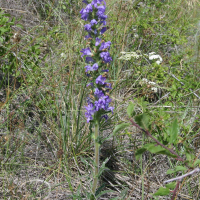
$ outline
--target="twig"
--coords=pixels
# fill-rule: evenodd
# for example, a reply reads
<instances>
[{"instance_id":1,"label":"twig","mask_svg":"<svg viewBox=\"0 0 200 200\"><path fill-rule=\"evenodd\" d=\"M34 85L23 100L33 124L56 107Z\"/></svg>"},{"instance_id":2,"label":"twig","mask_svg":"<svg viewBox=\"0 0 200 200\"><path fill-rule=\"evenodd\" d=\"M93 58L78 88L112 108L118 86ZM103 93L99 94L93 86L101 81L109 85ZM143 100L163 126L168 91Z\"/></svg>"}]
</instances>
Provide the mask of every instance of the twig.
<instances>
[{"instance_id":1,"label":"twig","mask_svg":"<svg viewBox=\"0 0 200 200\"><path fill-rule=\"evenodd\" d=\"M174 190L173 191L173 195L171 199L172 200L174 200L175 197L179 187L180 183L180 181L178 181L176 186Z\"/></svg>"},{"instance_id":2,"label":"twig","mask_svg":"<svg viewBox=\"0 0 200 200\"><path fill-rule=\"evenodd\" d=\"M180 181L184 178L197 172L200 172L200 168L196 167L198 168L196 168L193 170L181 176L179 176L175 178L170 179L163 182L164 184L174 181L178 180L179 181Z\"/></svg>"}]
</instances>

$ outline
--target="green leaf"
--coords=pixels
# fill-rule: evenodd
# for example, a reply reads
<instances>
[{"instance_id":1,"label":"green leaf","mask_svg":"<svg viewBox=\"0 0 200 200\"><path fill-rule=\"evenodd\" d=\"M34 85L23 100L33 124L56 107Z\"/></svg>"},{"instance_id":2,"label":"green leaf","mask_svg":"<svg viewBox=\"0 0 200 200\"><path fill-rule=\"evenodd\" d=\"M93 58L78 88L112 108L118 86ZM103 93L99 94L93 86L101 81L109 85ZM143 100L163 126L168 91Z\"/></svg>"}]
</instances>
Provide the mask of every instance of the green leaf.
<instances>
[{"instance_id":1,"label":"green leaf","mask_svg":"<svg viewBox=\"0 0 200 200\"><path fill-rule=\"evenodd\" d=\"M166 173L167 175L170 174L175 173L175 170L170 169L169 170L168 169Z\"/></svg>"},{"instance_id":2,"label":"green leaf","mask_svg":"<svg viewBox=\"0 0 200 200\"><path fill-rule=\"evenodd\" d=\"M167 188L160 187L157 192L152 195L157 196L164 196L169 194L170 192L171 191Z\"/></svg>"},{"instance_id":3,"label":"green leaf","mask_svg":"<svg viewBox=\"0 0 200 200\"><path fill-rule=\"evenodd\" d=\"M147 114L143 113L143 114L136 116L135 119L136 123L142 127L142 128L147 129L148 129L149 121L149 116Z\"/></svg>"},{"instance_id":4,"label":"green leaf","mask_svg":"<svg viewBox=\"0 0 200 200\"><path fill-rule=\"evenodd\" d=\"M167 170L167 174L171 174L176 172L179 171L185 171L188 169L186 167L180 166L176 166L174 170L172 169Z\"/></svg>"},{"instance_id":5,"label":"green leaf","mask_svg":"<svg viewBox=\"0 0 200 200\"><path fill-rule=\"evenodd\" d=\"M114 134L115 134L120 131L124 129L129 126L130 126L130 123L123 123L118 125L114 128L113 133Z\"/></svg>"},{"instance_id":6,"label":"green leaf","mask_svg":"<svg viewBox=\"0 0 200 200\"><path fill-rule=\"evenodd\" d=\"M146 144L144 147L149 151L152 153L156 153L165 150L160 146L154 146L157 144L153 143L148 143L150 144Z\"/></svg>"},{"instance_id":7,"label":"green leaf","mask_svg":"<svg viewBox=\"0 0 200 200\"><path fill-rule=\"evenodd\" d=\"M129 117L132 117L134 112L134 106L133 102L129 102L129 104L127 108L127 113Z\"/></svg>"},{"instance_id":8,"label":"green leaf","mask_svg":"<svg viewBox=\"0 0 200 200\"><path fill-rule=\"evenodd\" d=\"M186 171L188 169L186 167L180 166L176 166L175 169L176 173L178 171Z\"/></svg>"},{"instance_id":9,"label":"green leaf","mask_svg":"<svg viewBox=\"0 0 200 200\"><path fill-rule=\"evenodd\" d=\"M16 24L17 27L22 28L23 28L23 25L19 24Z\"/></svg>"},{"instance_id":10,"label":"green leaf","mask_svg":"<svg viewBox=\"0 0 200 200\"><path fill-rule=\"evenodd\" d=\"M177 138L179 130L178 123L177 119L175 119L172 124L167 130L168 136L169 134L169 141L171 144L176 142L178 137Z\"/></svg>"},{"instance_id":11,"label":"green leaf","mask_svg":"<svg viewBox=\"0 0 200 200\"><path fill-rule=\"evenodd\" d=\"M135 156L136 160L138 160L142 154L146 151L146 148L140 148L136 150Z\"/></svg>"},{"instance_id":12,"label":"green leaf","mask_svg":"<svg viewBox=\"0 0 200 200\"><path fill-rule=\"evenodd\" d=\"M171 182L171 183L164 185L167 187L165 188L174 189L176 185L176 182Z\"/></svg>"},{"instance_id":13,"label":"green leaf","mask_svg":"<svg viewBox=\"0 0 200 200\"><path fill-rule=\"evenodd\" d=\"M174 158L178 157L177 156L171 153L167 150L164 150L156 153L166 155L173 158Z\"/></svg>"},{"instance_id":14,"label":"green leaf","mask_svg":"<svg viewBox=\"0 0 200 200\"><path fill-rule=\"evenodd\" d=\"M200 164L200 160L198 159L194 162L194 166L198 166L196 165Z\"/></svg>"},{"instance_id":15,"label":"green leaf","mask_svg":"<svg viewBox=\"0 0 200 200\"><path fill-rule=\"evenodd\" d=\"M193 158L194 160L194 155L187 152L186 155L186 157L187 161L192 162Z\"/></svg>"},{"instance_id":16,"label":"green leaf","mask_svg":"<svg viewBox=\"0 0 200 200\"><path fill-rule=\"evenodd\" d=\"M157 145L154 143L151 143L144 145L144 148L146 148L146 150L150 151L152 153L157 154L161 154L166 155L172 157L177 157L177 156L171 153L170 152L159 145Z\"/></svg>"},{"instance_id":17,"label":"green leaf","mask_svg":"<svg viewBox=\"0 0 200 200\"><path fill-rule=\"evenodd\" d=\"M172 132L171 139L171 143L175 142L177 139L178 134L179 130L178 123L177 119L175 119L172 124Z\"/></svg>"}]
</instances>

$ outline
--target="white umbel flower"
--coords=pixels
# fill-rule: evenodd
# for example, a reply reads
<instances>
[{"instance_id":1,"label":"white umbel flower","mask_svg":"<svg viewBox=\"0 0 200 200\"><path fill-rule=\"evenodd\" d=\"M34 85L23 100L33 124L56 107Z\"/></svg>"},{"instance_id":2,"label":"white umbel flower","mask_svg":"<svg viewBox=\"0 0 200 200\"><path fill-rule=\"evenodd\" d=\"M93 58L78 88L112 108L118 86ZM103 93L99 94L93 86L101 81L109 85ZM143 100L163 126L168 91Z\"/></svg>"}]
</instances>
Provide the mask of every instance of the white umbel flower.
<instances>
[{"instance_id":1,"label":"white umbel flower","mask_svg":"<svg viewBox=\"0 0 200 200\"><path fill-rule=\"evenodd\" d=\"M149 52L149 60L152 60L156 59L157 61L156 62L157 64L161 64L163 60L161 56L159 55L155 55L155 52L151 52L150 54Z\"/></svg>"}]
</instances>

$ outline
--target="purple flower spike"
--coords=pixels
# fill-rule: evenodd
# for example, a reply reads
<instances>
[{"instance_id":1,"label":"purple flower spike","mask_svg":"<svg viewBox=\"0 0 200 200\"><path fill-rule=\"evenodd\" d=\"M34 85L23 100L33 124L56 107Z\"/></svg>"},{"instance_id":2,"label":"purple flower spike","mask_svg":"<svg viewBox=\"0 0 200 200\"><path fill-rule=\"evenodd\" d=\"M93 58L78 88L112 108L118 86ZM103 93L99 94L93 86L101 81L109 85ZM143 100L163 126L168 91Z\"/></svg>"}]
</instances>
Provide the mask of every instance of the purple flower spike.
<instances>
[{"instance_id":1,"label":"purple flower spike","mask_svg":"<svg viewBox=\"0 0 200 200\"><path fill-rule=\"evenodd\" d=\"M92 55L90 48L89 47L87 48L81 50L80 52L84 53L80 56L83 57L85 55L90 55L88 56Z\"/></svg>"},{"instance_id":2,"label":"purple flower spike","mask_svg":"<svg viewBox=\"0 0 200 200\"><path fill-rule=\"evenodd\" d=\"M96 80L96 84L103 85L104 85L104 84L106 80L106 78L101 75L99 76L98 76Z\"/></svg>"},{"instance_id":3,"label":"purple flower spike","mask_svg":"<svg viewBox=\"0 0 200 200\"><path fill-rule=\"evenodd\" d=\"M112 57L111 59L109 52L101 52L100 55L104 62L106 63L110 63L112 61Z\"/></svg>"},{"instance_id":4,"label":"purple flower spike","mask_svg":"<svg viewBox=\"0 0 200 200\"><path fill-rule=\"evenodd\" d=\"M87 123L95 121L99 121L103 118L108 119L107 112L113 112L113 108L110 104L112 100L107 94L112 88L111 83L106 82L106 74L110 71L104 67L113 60L112 59L108 51L110 50L111 42L109 41L105 42L103 35L107 31L106 23L107 15L105 15L106 5L105 0L82 0L82 2L86 4L86 7L80 11L81 17L84 20L89 22L84 25L84 29L89 33L85 36L85 40L88 40L87 45L89 46L86 48L81 50L81 57L85 56L85 62L87 63L85 67L86 76L88 77L89 82L86 87L90 87L90 97L87 98L87 106L85 106L86 111L85 115L87 119Z\"/></svg>"}]
</instances>

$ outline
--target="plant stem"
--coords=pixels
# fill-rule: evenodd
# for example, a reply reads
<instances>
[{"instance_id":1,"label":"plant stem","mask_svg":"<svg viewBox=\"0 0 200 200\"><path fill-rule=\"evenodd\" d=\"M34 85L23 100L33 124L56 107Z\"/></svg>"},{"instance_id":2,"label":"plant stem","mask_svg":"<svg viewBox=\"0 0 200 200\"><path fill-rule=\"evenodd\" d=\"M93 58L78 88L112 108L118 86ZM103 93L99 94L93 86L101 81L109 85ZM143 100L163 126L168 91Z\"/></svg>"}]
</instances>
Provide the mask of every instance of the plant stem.
<instances>
[{"instance_id":1,"label":"plant stem","mask_svg":"<svg viewBox=\"0 0 200 200\"><path fill-rule=\"evenodd\" d=\"M94 132L95 130L94 139L95 155L95 165L94 176L94 180L92 189L93 195L91 196L95 195L96 190L98 181L99 165L99 141L98 143L99 135L99 122L97 121L95 121L95 128ZM93 199L93 197L90 198Z\"/></svg>"}]
</instances>

